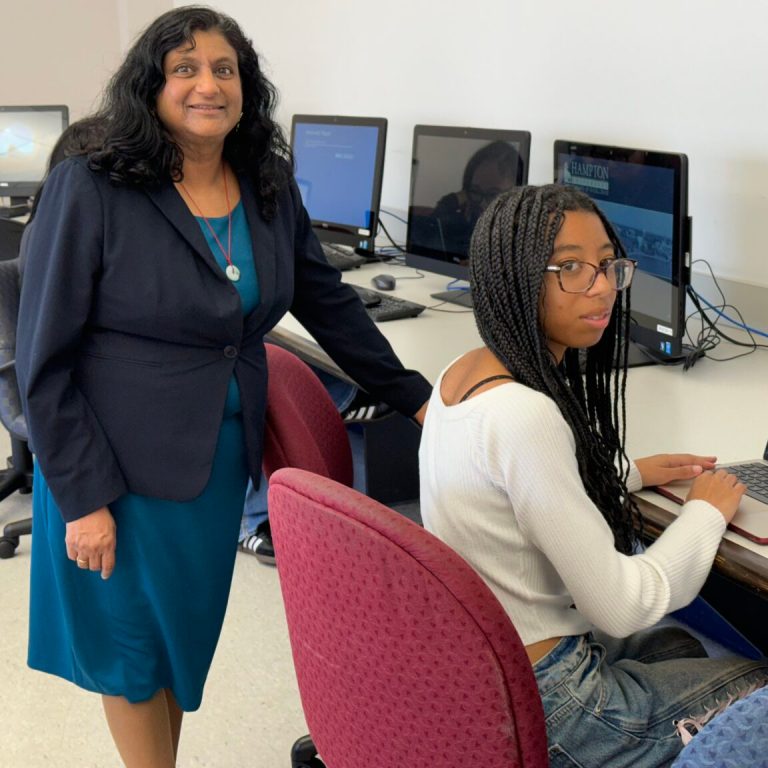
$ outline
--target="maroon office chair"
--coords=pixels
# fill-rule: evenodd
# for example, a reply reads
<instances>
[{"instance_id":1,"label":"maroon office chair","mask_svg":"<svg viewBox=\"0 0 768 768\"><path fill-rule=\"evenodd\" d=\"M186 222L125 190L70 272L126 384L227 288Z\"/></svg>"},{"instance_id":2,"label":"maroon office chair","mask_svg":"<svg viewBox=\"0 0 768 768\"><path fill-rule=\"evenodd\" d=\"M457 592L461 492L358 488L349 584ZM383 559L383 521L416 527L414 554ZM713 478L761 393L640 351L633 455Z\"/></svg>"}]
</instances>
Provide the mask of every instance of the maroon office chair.
<instances>
[{"instance_id":1,"label":"maroon office chair","mask_svg":"<svg viewBox=\"0 0 768 768\"><path fill-rule=\"evenodd\" d=\"M349 441L343 421L331 397L322 383L309 367L291 352L271 344L266 344L268 376L267 408L264 441L263 470L268 479L274 471L286 467L298 467L351 486L353 481L353 465Z\"/></svg>"},{"instance_id":2,"label":"maroon office chair","mask_svg":"<svg viewBox=\"0 0 768 768\"><path fill-rule=\"evenodd\" d=\"M504 609L473 569L456 553L425 530L384 505L332 480L299 469L284 469L271 476L269 494L270 519L295 668L304 712L314 742L302 756L295 746L292 765L349 768L372 765L382 768L465 768L469 766L503 766L507 768L546 768L548 759L544 716L537 685L524 647Z\"/></svg>"}]
</instances>

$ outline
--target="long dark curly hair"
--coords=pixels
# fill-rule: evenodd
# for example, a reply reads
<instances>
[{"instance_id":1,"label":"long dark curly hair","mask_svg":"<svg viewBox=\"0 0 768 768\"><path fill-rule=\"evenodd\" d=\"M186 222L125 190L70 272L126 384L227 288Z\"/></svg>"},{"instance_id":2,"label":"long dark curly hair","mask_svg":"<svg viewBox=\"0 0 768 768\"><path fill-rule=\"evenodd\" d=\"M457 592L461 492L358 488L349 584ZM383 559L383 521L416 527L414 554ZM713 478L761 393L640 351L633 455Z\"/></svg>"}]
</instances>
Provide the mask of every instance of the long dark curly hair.
<instances>
[{"instance_id":1,"label":"long dark curly hair","mask_svg":"<svg viewBox=\"0 0 768 768\"><path fill-rule=\"evenodd\" d=\"M100 108L93 118L102 124L104 138L102 147L89 155L91 169L107 172L112 181L119 184L149 185L183 178L183 153L158 119L155 109L157 96L165 84L163 62L167 53L186 43L192 43L196 31L215 31L221 33L236 52L242 86L243 112L239 125L225 138L224 157L236 171L249 174L255 179L261 202L262 214L271 219L276 211L276 195L290 179L292 172L292 154L281 129L274 119L278 92L261 71L258 54L237 23L229 16L203 6L184 6L163 14L148 26L129 51L123 63L109 82Z\"/></svg>"},{"instance_id":2,"label":"long dark curly hair","mask_svg":"<svg viewBox=\"0 0 768 768\"><path fill-rule=\"evenodd\" d=\"M624 448L625 396L629 326L629 289L618 294L609 324L598 343L587 350L584 374L580 369L579 350L568 349L559 365L549 352L542 317L542 297L546 287L543 271L553 253L554 241L568 211L585 211L598 215L618 255L626 255L617 234L593 201L586 194L558 184L539 187L527 186L511 190L498 197L481 216L474 231L470 249L471 289L477 325L482 339L517 381L549 396L558 406L574 435L579 472L587 492L613 530L617 549L629 554L635 543L635 526L641 526L640 515L625 486L629 467Z\"/></svg>"}]
</instances>

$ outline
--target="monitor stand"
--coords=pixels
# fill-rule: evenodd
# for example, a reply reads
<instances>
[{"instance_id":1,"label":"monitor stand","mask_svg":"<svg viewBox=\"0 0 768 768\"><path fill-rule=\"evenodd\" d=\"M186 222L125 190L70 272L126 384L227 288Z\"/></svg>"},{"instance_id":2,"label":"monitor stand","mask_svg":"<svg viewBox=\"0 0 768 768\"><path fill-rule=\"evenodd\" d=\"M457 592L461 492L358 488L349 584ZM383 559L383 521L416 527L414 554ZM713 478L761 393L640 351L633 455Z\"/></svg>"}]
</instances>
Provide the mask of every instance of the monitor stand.
<instances>
[{"instance_id":1,"label":"monitor stand","mask_svg":"<svg viewBox=\"0 0 768 768\"><path fill-rule=\"evenodd\" d=\"M433 298L443 302L454 304L470 309L473 307L470 290L467 288L465 289L458 289L435 293L431 294L431 298Z\"/></svg>"},{"instance_id":2,"label":"monitor stand","mask_svg":"<svg viewBox=\"0 0 768 768\"><path fill-rule=\"evenodd\" d=\"M385 259L381 256L376 254L374 250L370 250L366 248L360 247L358 246L353 249L355 254L365 259L366 263L382 263Z\"/></svg>"},{"instance_id":3,"label":"monitor stand","mask_svg":"<svg viewBox=\"0 0 768 768\"><path fill-rule=\"evenodd\" d=\"M13 196L8 199L10 204L7 206L0 206L0 218L11 218L20 217L26 215L30 212L29 200L25 197L19 197Z\"/></svg>"},{"instance_id":4,"label":"monitor stand","mask_svg":"<svg viewBox=\"0 0 768 768\"><path fill-rule=\"evenodd\" d=\"M628 367L637 367L656 364L667 365L674 365L683 364L691 355L694 351L693 347L684 344L682 354L674 356L662 354L650 348L638 345L631 340L628 352ZM696 358L701 357L703 353L699 353Z\"/></svg>"},{"instance_id":5,"label":"monitor stand","mask_svg":"<svg viewBox=\"0 0 768 768\"><path fill-rule=\"evenodd\" d=\"M683 345L683 354L676 356L662 355L649 348L641 346L630 340L628 352L628 368L659 364L664 365L676 365L683 364L688 357L693 352L693 348L687 345ZM579 356L580 367L582 372L584 372L586 363L586 350L581 350ZM699 353L696 357L701 357L703 353Z\"/></svg>"}]
</instances>

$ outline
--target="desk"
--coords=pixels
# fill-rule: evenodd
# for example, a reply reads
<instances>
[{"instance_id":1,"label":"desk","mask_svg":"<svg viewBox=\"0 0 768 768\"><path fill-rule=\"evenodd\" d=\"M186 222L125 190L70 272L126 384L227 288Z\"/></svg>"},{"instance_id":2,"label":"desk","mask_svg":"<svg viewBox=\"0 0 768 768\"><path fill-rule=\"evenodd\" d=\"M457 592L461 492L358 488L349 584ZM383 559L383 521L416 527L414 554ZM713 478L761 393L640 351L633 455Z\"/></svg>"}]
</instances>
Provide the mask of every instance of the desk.
<instances>
[{"instance_id":1,"label":"desk","mask_svg":"<svg viewBox=\"0 0 768 768\"><path fill-rule=\"evenodd\" d=\"M377 326L388 340L405 366L419 371L432 383L451 360L466 351L482 344L476 328L471 310L456 305L442 304L438 308L442 311L427 310L417 317L381 323ZM269 335L268 339L287 347L312 364L347 379L291 315L287 315ZM449 278L422 271L423 279L399 280L391 296L411 300L429 306L438 305L437 300L431 298L429 294L444 290ZM366 264L365 266L342 273L346 282L373 289L370 280L375 274L386 273L397 277L413 277L417 275L414 269L392 264Z\"/></svg>"},{"instance_id":2,"label":"desk","mask_svg":"<svg viewBox=\"0 0 768 768\"><path fill-rule=\"evenodd\" d=\"M691 370L683 371L681 366L648 366L630 369L627 387L627 451L629 456L642 456L662 452L689 452L717 456L723 463L761 456L768 436L768 408L765 404L768 387L768 351L763 350L735 360L719 363L706 358L699 360ZM440 305L449 312L426 311L416 318L382 323L379 327L406 366L418 370L433 384L441 370L460 354L482 344L471 313L453 305ZM768 597L768 546L760 547L729 531L725 536L715 562L715 571ZM322 368L338 374L338 369L292 317L287 316L269 337ZM659 533L672 519L677 506L650 491L636 495L651 532ZM447 278L424 272L425 279L399 281L393 295L431 305L436 303L428 294L445 289ZM383 272L399 277L414 276L416 271L402 266L373 264L343 274L346 281L369 287L371 276ZM739 348L723 343L714 353L723 357L738 353Z\"/></svg>"}]
</instances>

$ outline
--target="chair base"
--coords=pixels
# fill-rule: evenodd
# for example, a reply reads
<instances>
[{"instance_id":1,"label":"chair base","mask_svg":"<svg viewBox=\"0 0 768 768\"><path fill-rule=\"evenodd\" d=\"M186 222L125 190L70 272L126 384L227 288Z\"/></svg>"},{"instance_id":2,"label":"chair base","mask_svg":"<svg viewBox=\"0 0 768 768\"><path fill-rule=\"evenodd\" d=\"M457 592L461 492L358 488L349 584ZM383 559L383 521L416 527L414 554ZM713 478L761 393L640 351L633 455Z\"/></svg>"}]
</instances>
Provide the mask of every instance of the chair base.
<instances>
[{"instance_id":1,"label":"chair base","mask_svg":"<svg viewBox=\"0 0 768 768\"><path fill-rule=\"evenodd\" d=\"M20 536L32 534L32 518L12 522L6 525L0 538L0 559L7 559L13 557L20 541Z\"/></svg>"},{"instance_id":2,"label":"chair base","mask_svg":"<svg viewBox=\"0 0 768 768\"><path fill-rule=\"evenodd\" d=\"M292 768L325 768L325 764L318 757L314 743L309 735L307 735L297 740L292 747L291 752L291 764Z\"/></svg>"},{"instance_id":3,"label":"chair base","mask_svg":"<svg viewBox=\"0 0 768 768\"><path fill-rule=\"evenodd\" d=\"M24 442L12 439L12 456L8 461L8 468L0 472L0 501L17 492L24 494L30 493L32 489L32 458ZM12 522L6 525L0 538L0 559L7 559L13 557L19 544L20 535L30 535L32 528L32 520L31 518Z\"/></svg>"}]
</instances>

